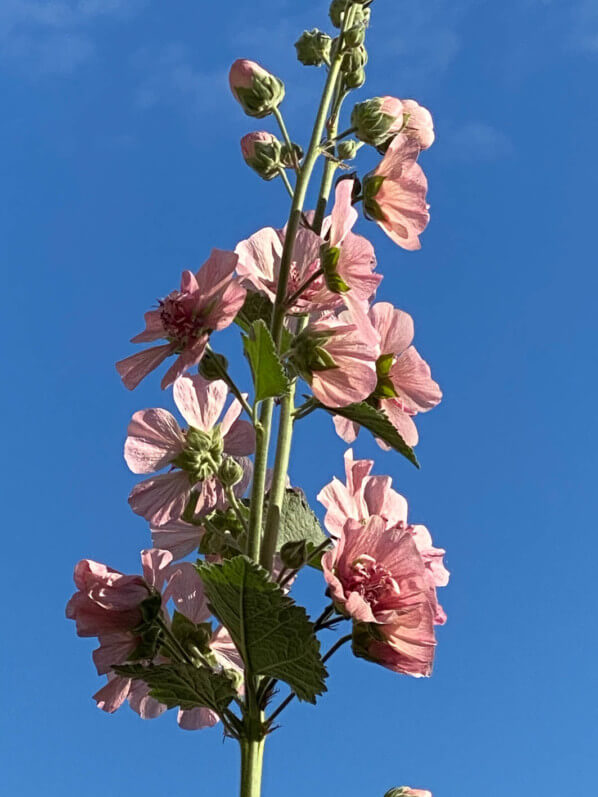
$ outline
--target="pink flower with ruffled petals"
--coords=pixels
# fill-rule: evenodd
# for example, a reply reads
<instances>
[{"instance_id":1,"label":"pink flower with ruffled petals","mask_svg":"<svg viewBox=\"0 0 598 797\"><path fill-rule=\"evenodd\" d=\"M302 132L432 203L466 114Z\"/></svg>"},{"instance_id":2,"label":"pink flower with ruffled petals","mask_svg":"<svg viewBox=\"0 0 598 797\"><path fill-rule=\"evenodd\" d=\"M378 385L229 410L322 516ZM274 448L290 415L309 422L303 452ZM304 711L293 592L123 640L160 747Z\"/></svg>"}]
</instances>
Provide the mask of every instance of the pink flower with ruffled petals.
<instances>
[{"instance_id":1,"label":"pink flower with ruffled petals","mask_svg":"<svg viewBox=\"0 0 598 797\"><path fill-rule=\"evenodd\" d=\"M374 398L378 407L383 409L391 422L408 445L415 446L419 438L413 418L416 414L430 410L441 401L442 393L437 383L432 379L430 368L412 344L414 329L412 317L389 303L382 302L374 304L369 312L369 318L380 339L380 355L377 362L378 380ZM336 431L347 443L353 442L359 430L358 425L337 415L334 420ZM388 450L388 445L378 439L379 446Z\"/></svg>"},{"instance_id":2,"label":"pink flower with ruffled petals","mask_svg":"<svg viewBox=\"0 0 598 797\"><path fill-rule=\"evenodd\" d=\"M131 508L156 526L162 526L181 517L193 493L199 495L195 511L215 506L222 494L222 488L213 478L223 454L238 457L250 454L254 448L254 432L251 424L238 419L242 409L240 402L235 399L218 425L217 422L226 402L228 391L226 384L220 380L209 382L198 375L178 377L174 385L173 394L176 405L189 426L184 431L170 412L163 409L149 409L136 412L130 423L124 451L125 459L130 469L137 474L153 473L166 467L172 468L169 472L155 476L136 485L129 497Z\"/></svg>"},{"instance_id":3,"label":"pink flower with ruffled petals","mask_svg":"<svg viewBox=\"0 0 598 797\"><path fill-rule=\"evenodd\" d=\"M127 389L134 389L140 381L172 354L179 355L163 377L161 385L164 389L188 369L199 363L203 356L211 333L225 328L233 322L245 299L246 292L234 274L238 257L232 252L215 249L196 274L189 271L183 271L180 290L173 292L159 302L159 307L145 314L146 329L131 340L134 344L166 339L168 343L141 351L118 362L116 366Z\"/></svg>"},{"instance_id":4,"label":"pink flower with ruffled petals","mask_svg":"<svg viewBox=\"0 0 598 797\"><path fill-rule=\"evenodd\" d=\"M435 607L431 598L423 560L409 531L404 528L387 529L384 518L372 515L365 525L352 519L347 520L335 547L322 556L322 567L330 594L338 611L353 619L355 623L354 651L357 655L374 660L393 670L416 676L427 676L431 673L435 647L434 626Z\"/></svg>"},{"instance_id":5,"label":"pink flower with ruffled petals","mask_svg":"<svg viewBox=\"0 0 598 797\"><path fill-rule=\"evenodd\" d=\"M296 337L289 353L290 361L300 374L311 387L314 397L327 407L340 407L364 400L374 391L377 380L375 365L379 351L376 336L368 319L359 317L354 318L346 311L337 317L327 316L311 322L301 334Z\"/></svg>"},{"instance_id":6,"label":"pink flower with ruffled petals","mask_svg":"<svg viewBox=\"0 0 598 797\"><path fill-rule=\"evenodd\" d=\"M446 614L438 602L435 588L447 586L450 574L442 562L446 550L434 547L429 530L423 525L408 524L408 507L406 499L392 488L392 477L371 475L373 460L354 460L351 449L345 453L346 483L335 478L319 492L317 497L326 509L324 524L331 536L337 539L341 537L346 520L351 519L363 525L373 516L383 518L386 530L404 529L411 535L425 566L425 575L434 611L434 623L440 625L446 623Z\"/></svg>"},{"instance_id":7,"label":"pink flower with ruffled petals","mask_svg":"<svg viewBox=\"0 0 598 797\"><path fill-rule=\"evenodd\" d=\"M427 180L417 160L421 148L416 140L401 133L392 140L384 157L376 169L365 177L363 182L364 202L364 210L369 217L375 220L388 236L401 247L408 250L415 250L421 247L419 236L427 226L429 219L429 207L426 200Z\"/></svg>"}]
</instances>

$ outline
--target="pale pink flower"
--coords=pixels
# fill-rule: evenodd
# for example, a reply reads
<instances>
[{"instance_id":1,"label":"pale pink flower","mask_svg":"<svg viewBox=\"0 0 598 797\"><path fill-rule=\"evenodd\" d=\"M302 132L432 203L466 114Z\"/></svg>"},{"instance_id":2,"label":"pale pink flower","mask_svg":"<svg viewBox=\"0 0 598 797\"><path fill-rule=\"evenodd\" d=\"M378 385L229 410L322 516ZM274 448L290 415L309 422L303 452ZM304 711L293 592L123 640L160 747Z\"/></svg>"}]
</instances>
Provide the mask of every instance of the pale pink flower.
<instances>
[{"instance_id":1,"label":"pale pink flower","mask_svg":"<svg viewBox=\"0 0 598 797\"><path fill-rule=\"evenodd\" d=\"M354 460L352 450L345 452L345 464L346 482L342 482L336 477L320 491L317 497L326 509L324 524L331 536L336 539L341 537L345 523L350 519L364 525L373 515L383 519L386 530L405 529L411 536L425 565L425 575L430 595L430 599L434 606L434 624L444 624L447 616L437 600L436 588L447 586L450 574L442 562L446 550L434 547L429 530L421 524L413 525L408 523L408 507L406 499L392 488L392 477L371 475L373 460Z\"/></svg>"},{"instance_id":2,"label":"pale pink flower","mask_svg":"<svg viewBox=\"0 0 598 797\"><path fill-rule=\"evenodd\" d=\"M402 133L394 138L382 160L375 170L366 175L363 182L364 208L367 215L375 220L392 240L404 249L411 250L419 249L421 245L418 236L423 232L429 221L429 207L426 201L427 181L422 169L416 161L420 151L418 142Z\"/></svg>"},{"instance_id":3,"label":"pale pink flower","mask_svg":"<svg viewBox=\"0 0 598 797\"><path fill-rule=\"evenodd\" d=\"M337 317L327 316L313 322L295 339L289 354L292 364L311 387L314 397L327 407L340 407L364 400L374 391L377 380L375 365L379 352L379 348L371 329L371 325L367 318L353 318L346 310Z\"/></svg>"},{"instance_id":4,"label":"pale pink flower","mask_svg":"<svg viewBox=\"0 0 598 797\"><path fill-rule=\"evenodd\" d=\"M221 488L213 481L214 469L222 455L243 456L252 452L254 447L254 432L251 424L238 418L242 410L240 402L235 399L218 425L217 422L226 402L228 391L226 384L220 380L209 382L198 375L178 377L174 385L173 394L176 405L190 428L183 430L171 413L163 409L149 409L136 412L129 425L124 453L127 464L134 473L141 474L153 473L166 467L172 468L168 473L155 476L136 485L129 497L131 508L155 525L160 526L179 519L186 507L192 492L199 492L198 505L203 508L217 503Z\"/></svg>"},{"instance_id":5,"label":"pale pink flower","mask_svg":"<svg viewBox=\"0 0 598 797\"><path fill-rule=\"evenodd\" d=\"M353 619L355 623L354 650L357 655L374 660L393 670L416 676L428 676L431 672L435 648L434 625L435 607L432 600L423 560L409 531L405 528L387 529L384 518L372 515L365 525L355 520L347 520L335 547L322 556L322 566L330 594L338 611Z\"/></svg>"},{"instance_id":6,"label":"pale pink flower","mask_svg":"<svg viewBox=\"0 0 598 797\"><path fill-rule=\"evenodd\" d=\"M202 359L211 333L225 328L231 324L244 302L246 292L234 274L238 259L234 253L214 248L209 258L195 275L190 271L183 271L180 290L173 292L159 302L159 307L145 314L146 329L132 339L132 343L144 343L166 338L166 344L150 348L119 361L116 366L126 387L133 390L144 377L172 354L178 354L177 358L162 379L161 388L167 388L175 379Z\"/></svg>"},{"instance_id":7,"label":"pale pink flower","mask_svg":"<svg viewBox=\"0 0 598 797\"><path fill-rule=\"evenodd\" d=\"M377 406L384 411L403 439L410 446L416 446L419 438L413 418L416 414L430 410L440 402L442 393L437 383L432 379L430 368L412 344L414 333L413 319L409 314L397 309L391 303L381 302L370 307L369 318L380 339L380 355L377 362L378 383L373 397ZM337 415L334 420L337 432L348 443L354 442L359 430L358 425ZM387 444L378 440L381 447L388 448Z\"/></svg>"},{"instance_id":8,"label":"pale pink flower","mask_svg":"<svg viewBox=\"0 0 598 797\"><path fill-rule=\"evenodd\" d=\"M435 136L432 116L429 110L414 100L410 99L402 101L404 114L410 114L406 124L402 131L407 137L414 139L422 150L429 148L435 140Z\"/></svg>"}]
</instances>

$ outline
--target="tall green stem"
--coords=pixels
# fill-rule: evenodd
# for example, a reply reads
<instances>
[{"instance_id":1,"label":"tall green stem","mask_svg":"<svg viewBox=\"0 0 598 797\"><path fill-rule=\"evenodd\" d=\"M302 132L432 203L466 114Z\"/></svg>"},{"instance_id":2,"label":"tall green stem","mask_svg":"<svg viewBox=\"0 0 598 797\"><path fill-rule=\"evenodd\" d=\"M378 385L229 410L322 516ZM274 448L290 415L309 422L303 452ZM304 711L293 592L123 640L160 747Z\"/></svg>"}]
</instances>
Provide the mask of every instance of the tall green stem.
<instances>
[{"instance_id":1,"label":"tall green stem","mask_svg":"<svg viewBox=\"0 0 598 797\"><path fill-rule=\"evenodd\" d=\"M256 445L250 507L250 515L248 525L247 555L254 561L258 562L260 558L260 553L263 518L263 509L271 425L272 420L273 404L272 399L262 402L259 422L254 424L256 433Z\"/></svg>"},{"instance_id":2,"label":"tall green stem","mask_svg":"<svg viewBox=\"0 0 598 797\"><path fill-rule=\"evenodd\" d=\"M263 758L265 738L259 740L247 739L240 739L241 755L241 774L240 797L260 797L261 793L261 785Z\"/></svg>"}]
</instances>

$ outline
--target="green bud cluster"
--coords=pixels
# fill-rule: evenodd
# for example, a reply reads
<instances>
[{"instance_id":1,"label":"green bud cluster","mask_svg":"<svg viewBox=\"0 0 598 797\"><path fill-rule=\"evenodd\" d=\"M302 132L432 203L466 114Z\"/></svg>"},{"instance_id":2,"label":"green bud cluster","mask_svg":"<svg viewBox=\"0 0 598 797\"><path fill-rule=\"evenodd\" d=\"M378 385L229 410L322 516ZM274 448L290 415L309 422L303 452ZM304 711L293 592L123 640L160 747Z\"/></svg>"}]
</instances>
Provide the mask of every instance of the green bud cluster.
<instances>
[{"instance_id":1,"label":"green bud cluster","mask_svg":"<svg viewBox=\"0 0 598 797\"><path fill-rule=\"evenodd\" d=\"M305 31L300 37L295 44L298 60L303 64L307 66L319 66L330 61L330 55L332 43L332 38L327 34L317 29L313 29L310 31Z\"/></svg>"},{"instance_id":2,"label":"green bud cluster","mask_svg":"<svg viewBox=\"0 0 598 797\"><path fill-rule=\"evenodd\" d=\"M226 510L217 510L209 514L204 520L204 530L199 547L199 553L206 555L216 555L226 558L238 555L242 551L244 542L244 529L235 512L230 508Z\"/></svg>"},{"instance_id":3,"label":"green bud cluster","mask_svg":"<svg viewBox=\"0 0 598 797\"><path fill-rule=\"evenodd\" d=\"M335 361L324 347L324 345L333 333L314 333L307 330L295 338L293 345L289 352L289 358L291 363L300 375L309 383L311 379L311 374L316 371L322 371L338 367Z\"/></svg>"},{"instance_id":4,"label":"green bud cluster","mask_svg":"<svg viewBox=\"0 0 598 797\"><path fill-rule=\"evenodd\" d=\"M235 89L238 99L247 115L258 118L262 118L272 113L273 109L278 107L284 98L285 94L285 87L283 81L269 73L255 75L251 88L239 87Z\"/></svg>"},{"instance_id":5,"label":"green bud cluster","mask_svg":"<svg viewBox=\"0 0 598 797\"><path fill-rule=\"evenodd\" d=\"M222 460L223 448L223 441L220 429L217 425L213 430L207 432L190 426L186 434L186 444L184 450L173 460L173 464L187 472L192 483L203 481L216 473Z\"/></svg>"},{"instance_id":6,"label":"green bud cluster","mask_svg":"<svg viewBox=\"0 0 598 797\"><path fill-rule=\"evenodd\" d=\"M361 0L354 0L354 13L353 22L354 26L360 25L366 28L369 24L371 12L369 8L365 7L367 0L362 3ZM333 25L340 29L342 25L344 14L348 4L347 0L332 0L329 11L330 18Z\"/></svg>"},{"instance_id":7,"label":"green bud cluster","mask_svg":"<svg viewBox=\"0 0 598 797\"><path fill-rule=\"evenodd\" d=\"M232 456L226 456L223 460L218 470L217 477L224 487L232 487L237 484L242 480L244 473L242 466Z\"/></svg>"},{"instance_id":8,"label":"green bud cluster","mask_svg":"<svg viewBox=\"0 0 598 797\"><path fill-rule=\"evenodd\" d=\"M339 160L352 160L356 155L360 144L355 139L347 139L338 143L336 149L336 153Z\"/></svg>"}]
</instances>

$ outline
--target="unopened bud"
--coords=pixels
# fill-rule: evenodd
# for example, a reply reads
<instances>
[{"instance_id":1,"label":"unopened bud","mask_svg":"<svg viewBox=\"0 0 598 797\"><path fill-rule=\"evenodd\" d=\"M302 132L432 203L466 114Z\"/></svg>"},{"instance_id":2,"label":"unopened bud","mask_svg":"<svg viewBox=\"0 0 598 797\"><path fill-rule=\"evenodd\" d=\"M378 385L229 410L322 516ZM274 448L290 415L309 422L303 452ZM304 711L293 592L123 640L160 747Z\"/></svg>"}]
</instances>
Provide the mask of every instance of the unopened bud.
<instances>
[{"instance_id":1,"label":"unopened bud","mask_svg":"<svg viewBox=\"0 0 598 797\"><path fill-rule=\"evenodd\" d=\"M207 351L200 362L198 369L198 373L206 380L211 381L222 379L222 371L227 371L228 367L228 359L223 355L211 351Z\"/></svg>"},{"instance_id":2,"label":"unopened bud","mask_svg":"<svg viewBox=\"0 0 598 797\"><path fill-rule=\"evenodd\" d=\"M285 567L292 570L296 570L303 566L307 561L308 555L307 544L305 540L301 540L285 543L280 550L280 557Z\"/></svg>"},{"instance_id":3,"label":"unopened bud","mask_svg":"<svg viewBox=\"0 0 598 797\"><path fill-rule=\"evenodd\" d=\"M245 162L261 177L266 180L271 180L277 176L281 167L281 142L271 133L264 131L257 131L245 135L241 140L241 149Z\"/></svg>"},{"instance_id":4,"label":"unopened bud","mask_svg":"<svg viewBox=\"0 0 598 797\"><path fill-rule=\"evenodd\" d=\"M368 58L367 52L364 46L360 45L361 46L353 47L344 54L341 65L341 69L345 74L353 72L363 68L367 64Z\"/></svg>"},{"instance_id":5,"label":"unopened bud","mask_svg":"<svg viewBox=\"0 0 598 797\"><path fill-rule=\"evenodd\" d=\"M290 147L286 144L282 144L281 153L281 163L286 168L294 168L299 164L303 157L303 150L300 145L292 142Z\"/></svg>"},{"instance_id":6,"label":"unopened bud","mask_svg":"<svg viewBox=\"0 0 598 797\"><path fill-rule=\"evenodd\" d=\"M280 104L285 94L285 89L282 81L255 62L245 59L237 59L230 68L229 81L232 93L248 115L260 118L267 116Z\"/></svg>"},{"instance_id":7,"label":"unopened bud","mask_svg":"<svg viewBox=\"0 0 598 797\"><path fill-rule=\"evenodd\" d=\"M344 74L344 83L345 87L351 89L355 89L360 88L364 84L366 79L365 70L361 68L351 72Z\"/></svg>"},{"instance_id":8,"label":"unopened bud","mask_svg":"<svg viewBox=\"0 0 598 797\"><path fill-rule=\"evenodd\" d=\"M334 26L340 29L342 25L344 13L347 7L347 0L332 0L329 11L330 18ZM353 13L353 25L362 24L365 28L369 24L370 18L370 9L363 7L360 2L360 5L355 7Z\"/></svg>"},{"instance_id":9,"label":"unopened bud","mask_svg":"<svg viewBox=\"0 0 598 797\"><path fill-rule=\"evenodd\" d=\"M350 47L356 47L361 45L365 42L366 26L363 24L359 24L354 26L345 32L344 39L345 44Z\"/></svg>"},{"instance_id":10,"label":"unopened bud","mask_svg":"<svg viewBox=\"0 0 598 797\"><path fill-rule=\"evenodd\" d=\"M388 96L369 99L355 105L351 115L351 124L355 129L356 136L362 141L375 147L379 147L400 132L403 128L405 115L402 100Z\"/></svg>"},{"instance_id":11,"label":"unopened bud","mask_svg":"<svg viewBox=\"0 0 598 797\"><path fill-rule=\"evenodd\" d=\"M341 160L352 160L355 156L359 147L358 142L353 139L347 139L349 140L342 141L337 144L337 157Z\"/></svg>"},{"instance_id":12,"label":"unopened bud","mask_svg":"<svg viewBox=\"0 0 598 797\"><path fill-rule=\"evenodd\" d=\"M244 473L242 466L232 457L228 455L222 462L218 470L217 476L221 483L226 487L232 487L237 484L242 480Z\"/></svg>"},{"instance_id":13,"label":"unopened bud","mask_svg":"<svg viewBox=\"0 0 598 797\"><path fill-rule=\"evenodd\" d=\"M325 63L329 63L332 39L329 35L317 29L313 29L302 34L295 44L298 60L303 64L307 66L319 66Z\"/></svg>"}]
</instances>

